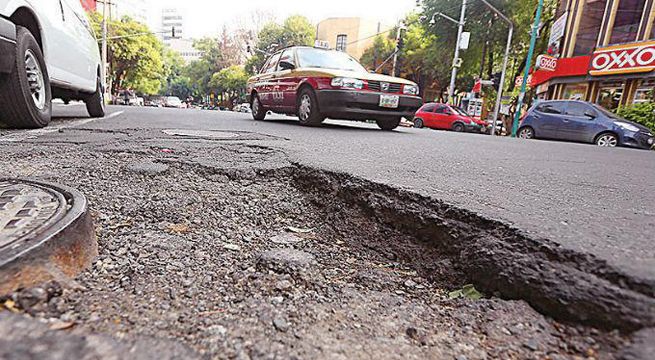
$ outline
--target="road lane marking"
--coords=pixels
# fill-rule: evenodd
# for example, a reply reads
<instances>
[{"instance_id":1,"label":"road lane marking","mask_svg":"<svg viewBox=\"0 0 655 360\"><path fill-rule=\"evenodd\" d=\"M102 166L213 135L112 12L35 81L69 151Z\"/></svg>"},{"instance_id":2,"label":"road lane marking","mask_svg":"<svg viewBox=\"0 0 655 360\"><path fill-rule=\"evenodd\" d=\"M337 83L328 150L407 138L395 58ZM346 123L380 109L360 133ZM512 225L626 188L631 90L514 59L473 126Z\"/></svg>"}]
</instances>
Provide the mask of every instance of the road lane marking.
<instances>
[{"instance_id":1,"label":"road lane marking","mask_svg":"<svg viewBox=\"0 0 655 360\"><path fill-rule=\"evenodd\" d=\"M29 130L12 133L4 136L0 136L0 142L19 142L27 140L35 139L41 136L59 131L63 129L72 128L87 124L99 120L106 120L114 118L125 112L123 111L118 111L101 118L92 118L66 122L65 124L46 127L47 128Z\"/></svg>"}]
</instances>

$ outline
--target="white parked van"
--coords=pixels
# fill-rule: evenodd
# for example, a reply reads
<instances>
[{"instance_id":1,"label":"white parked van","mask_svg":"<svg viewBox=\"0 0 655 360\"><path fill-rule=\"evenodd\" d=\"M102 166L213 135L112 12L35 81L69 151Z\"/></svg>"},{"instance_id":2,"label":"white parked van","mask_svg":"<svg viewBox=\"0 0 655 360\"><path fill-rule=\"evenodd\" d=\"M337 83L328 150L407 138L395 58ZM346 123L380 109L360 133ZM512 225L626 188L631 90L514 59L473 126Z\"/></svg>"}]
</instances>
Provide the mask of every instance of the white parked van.
<instances>
[{"instance_id":1,"label":"white parked van","mask_svg":"<svg viewBox=\"0 0 655 360\"><path fill-rule=\"evenodd\" d=\"M79 0L0 0L0 124L18 128L33 128L44 127L50 122L52 107L51 102L52 98L62 98L66 102L70 100L83 100L89 113L92 117L101 117L105 115L104 102L104 86L101 74L101 63L98 44L86 14Z\"/></svg>"}]
</instances>

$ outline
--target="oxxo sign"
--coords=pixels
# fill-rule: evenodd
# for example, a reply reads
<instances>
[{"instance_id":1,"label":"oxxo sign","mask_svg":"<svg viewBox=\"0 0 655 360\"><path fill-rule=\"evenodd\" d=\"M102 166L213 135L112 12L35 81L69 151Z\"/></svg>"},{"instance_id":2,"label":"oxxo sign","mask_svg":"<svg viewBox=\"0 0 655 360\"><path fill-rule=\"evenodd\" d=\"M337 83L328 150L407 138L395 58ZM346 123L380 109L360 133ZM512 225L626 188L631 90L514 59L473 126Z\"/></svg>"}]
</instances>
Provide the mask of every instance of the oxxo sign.
<instances>
[{"instance_id":1,"label":"oxxo sign","mask_svg":"<svg viewBox=\"0 0 655 360\"><path fill-rule=\"evenodd\" d=\"M648 41L650 42L634 43L625 45L613 46L596 50L592 56L589 74L593 76L632 73L647 72L655 70L655 41Z\"/></svg>"},{"instance_id":2,"label":"oxxo sign","mask_svg":"<svg viewBox=\"0 0 655 360\"><path fill-rule=\"evenodd\" d=\"M539 70L547 71L551 71L551 72L556 70L558 59L550 56L544 55L539 55L536 61L536 68Z\"/></svg>"}]
</instances>

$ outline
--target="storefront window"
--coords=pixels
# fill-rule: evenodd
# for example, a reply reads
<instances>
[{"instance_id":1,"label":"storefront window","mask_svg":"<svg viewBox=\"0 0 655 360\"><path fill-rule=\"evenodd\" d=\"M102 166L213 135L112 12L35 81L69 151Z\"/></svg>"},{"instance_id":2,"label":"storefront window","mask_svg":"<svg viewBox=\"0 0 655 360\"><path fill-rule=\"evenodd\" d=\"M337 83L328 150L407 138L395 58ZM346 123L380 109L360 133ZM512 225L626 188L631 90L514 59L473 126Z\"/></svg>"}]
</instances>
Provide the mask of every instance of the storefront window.
<instances>
[{"instance_id":1,"label":"storefront window","mask_svg":"<svg viewBox=\"0 0 655 360\"><path fill-rule=\"evenodd\" d=\"M649 79L641 82L635 93L634 103L639 103L650 102L655 101L655 79Z\"/></svg>"},{"instance_id":2,"label":"storefront window","mask_svg":"<svg viewBox=\"0 0 655 360\"><path fill-rule=\"evenodd\" d=\"M610 40L610 44L615 44L626 43L634 41L637 39L637 35L645 4L645 0L620 0L616 15L613 29Z\"/></svg>"},{"instance_id":3,"label":"storefront window","mask_svg":"<svg viewBox=\"0 0 655 360\"><path fill-rule=\"evenodd\" d=\"M606 109L613 110L618 108L623 94L624 84L623 82L604 82L600 84L599 93L597 103Z\"/></svg>"},{"instance_id":4,"label":"storefront window","mask_svg":"<svg viewBox=\"0 0 655 360\"><path fill-rule=\"evenodd\" d=\"M564 99L569 100L585 100L585 96L587 89L587 83L579 83L577 84L567 84L564 89Z\"/></svg>"},{"instance_id":5,"label":"storefront window","mask_svg":"<svg viewBox=\"0 0 655 360\"><path fill-rule=\"evenodd\" d=\"M589 55L593 50L596 47L605 11L607 0L586 0L576 38L573 56Z\"/></svg>"}]
</instances>

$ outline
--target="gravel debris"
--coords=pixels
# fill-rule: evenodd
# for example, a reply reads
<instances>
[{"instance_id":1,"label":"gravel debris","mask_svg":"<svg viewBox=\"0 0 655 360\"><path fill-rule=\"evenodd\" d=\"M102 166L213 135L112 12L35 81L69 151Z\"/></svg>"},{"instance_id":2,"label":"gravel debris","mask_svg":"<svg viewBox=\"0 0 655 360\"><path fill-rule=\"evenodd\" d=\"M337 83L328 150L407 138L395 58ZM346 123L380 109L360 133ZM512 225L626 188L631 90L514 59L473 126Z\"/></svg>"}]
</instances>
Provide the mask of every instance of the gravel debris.
<instances>
[{"instance_id":1,"label":"gravel debris","mask_svg":"<svg viewBox=\"0 0 655 360\"><path fill-rule=\"evenodd\" d=\"M438 249L371 219L368 215L335 202L330 204L318 202L296 187L289 173L293 167L279 168L281 156L275 151L243 144L215 144L209 141L169 142L150 148L137 138L107 147L107 143L76 146L42 143L0 145L0 171L10 177L32 177L76 187L88 197L97 229L100 255L92 267L75 279L76 287L51 284L6 295L0 301L14 299L20 309L36 319L75 323L74 333L111 339L131 344L145 338L164 342L158 352L166 356L166 346L176 343L181 351L219 359L354 359L358 358L447 359L536 359L613 358L626 339L620 334L561 324L538 313L523 301L503 300L489 295L479 300L449 298L447 293L470 283ZM144 164L161 164L165 160L167 169L143 172ZM16 350L16 344L0 343L2 351ZM269 161L271 169L257 167Z\"/></svg>"}]
</instances>

